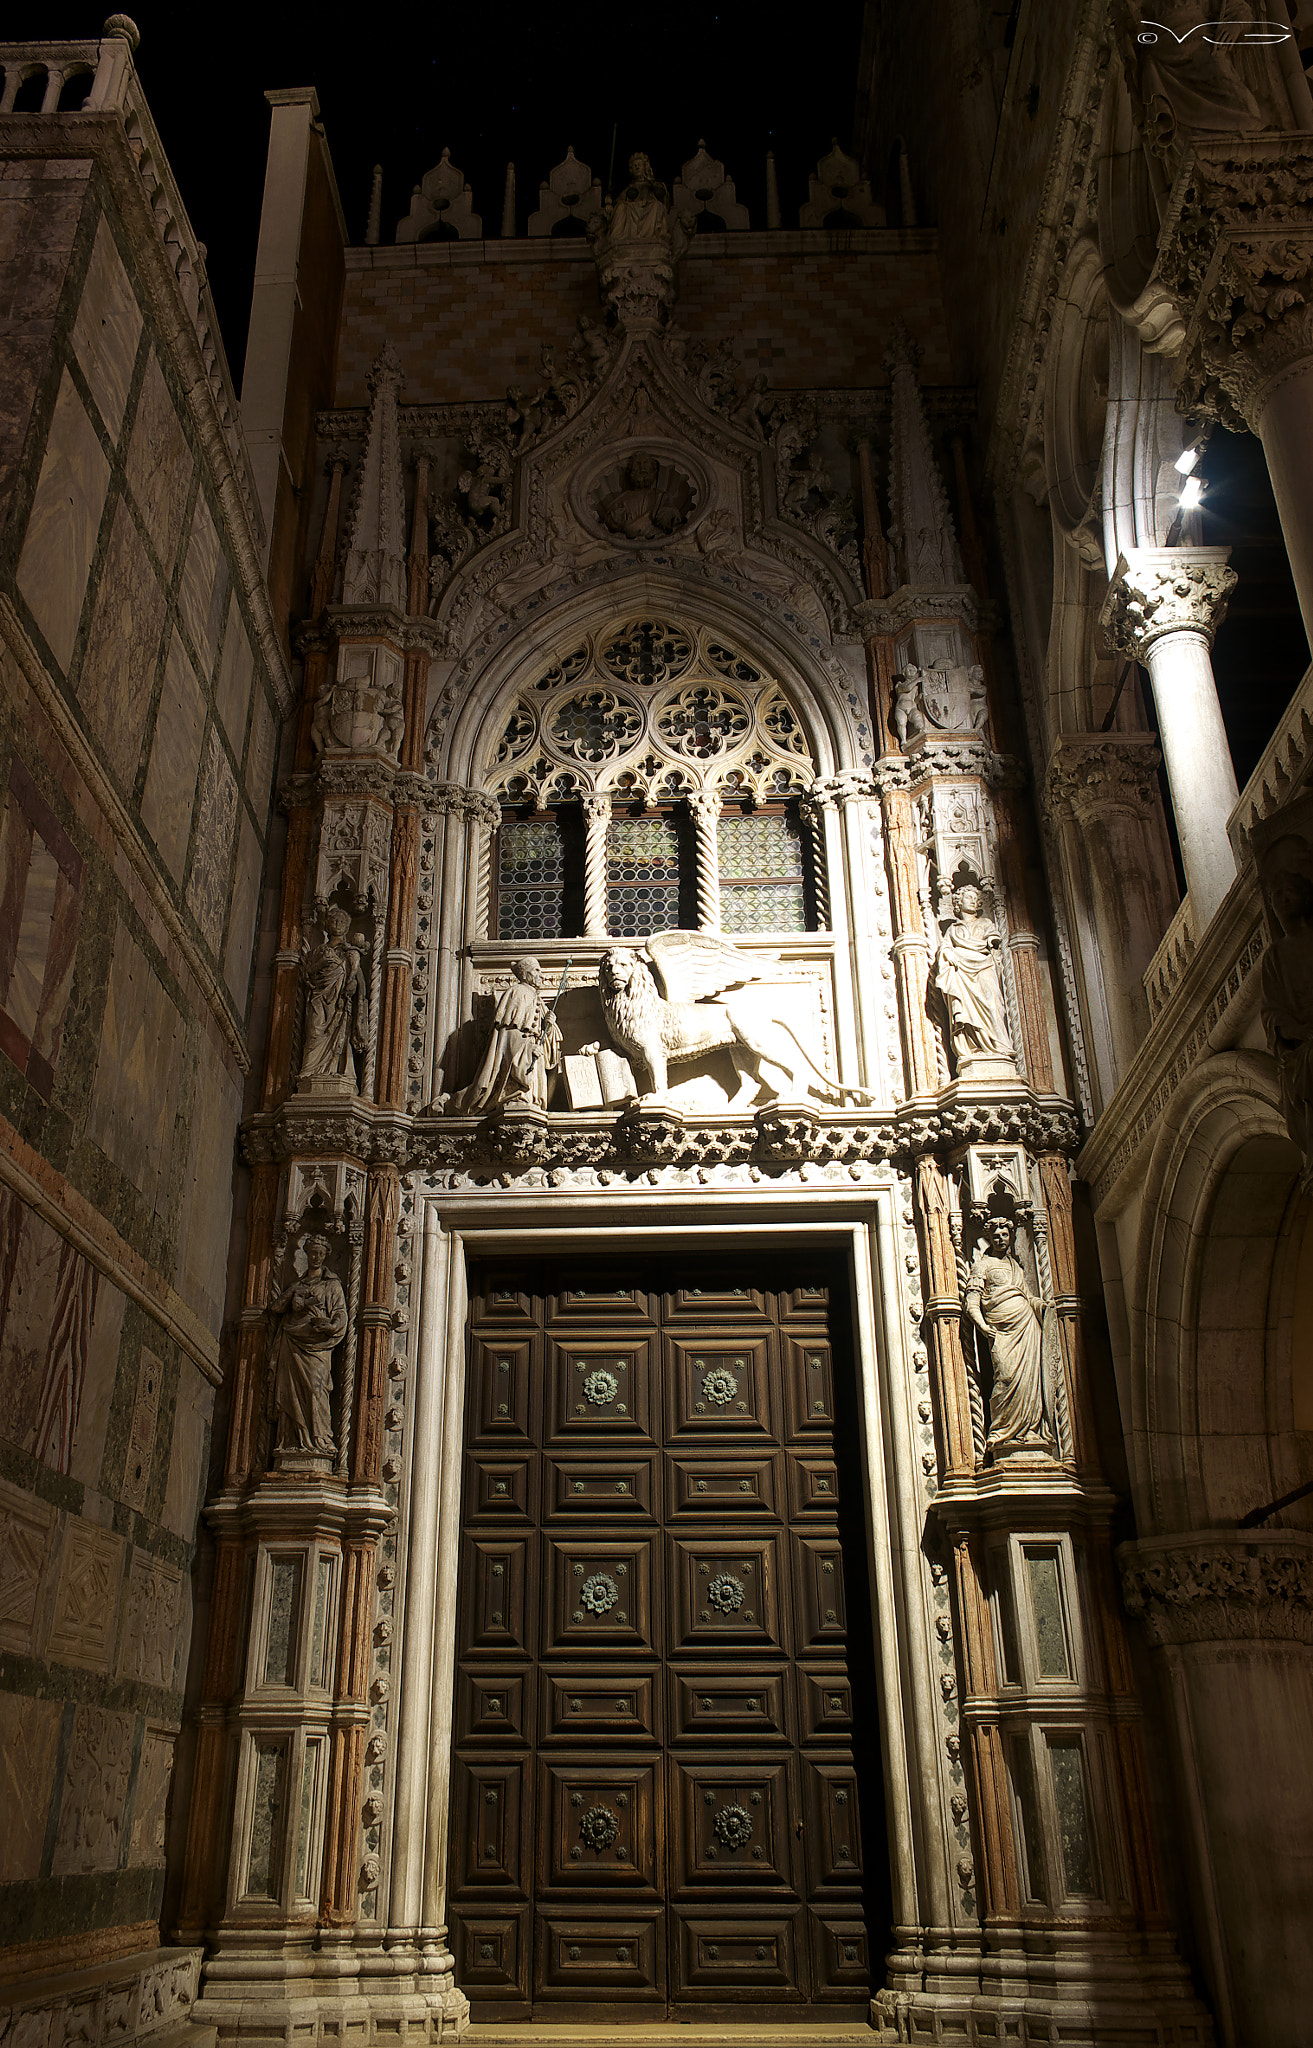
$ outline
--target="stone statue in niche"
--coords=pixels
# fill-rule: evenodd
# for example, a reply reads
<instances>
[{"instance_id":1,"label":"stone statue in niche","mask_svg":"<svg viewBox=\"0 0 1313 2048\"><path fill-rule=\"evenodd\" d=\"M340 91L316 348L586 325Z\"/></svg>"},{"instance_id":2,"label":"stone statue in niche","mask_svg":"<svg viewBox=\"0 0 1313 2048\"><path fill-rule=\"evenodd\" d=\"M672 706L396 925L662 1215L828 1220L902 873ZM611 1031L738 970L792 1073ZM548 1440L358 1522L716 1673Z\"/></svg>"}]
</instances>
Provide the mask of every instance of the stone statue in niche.
<instances>
[{"instance_id":1,"label":"stone statue in niche","mask_svg":"<svg viewBox=\"0 0 1313 2048\"><path fill-rule=\"evenodd\" d=\"M349 1320L341 1282L327 1268L329 1241L316 1234L305 1241L307 1270L270 1303L270 1314L277 1319L273 1395L277 1426L276 1449L330 1458L334 1450L331 1420L332 1352L346 1335Z\"/></svg>"},{"instance_id":2,"label":"stone statue in niche","mask_svg":"<svg viewBox=\"0 0 1313 2048\"><path fill-rule=\"evenodd\" d=\"M611 532L627 540L660 540L686 527L692 498L686 480L673 475L663 488L658 457L647 453L635 453L622 466L620 487L599 496L594 510L600 523Z\"/></svg>"},{"instance_id":3,"label":"stone statue in niche","mask_svg":"<svg viewBox=\"0 0 1313 2048\"><path fill-rule=\"evenodd\" d=\"M1151 10L1133 10L1140 91L1144 102L1150 138L1160 147L1174 142L1179 131L1233 134L1296 127L1281 69L1278 34L1261 16L1263 10L1246 5L1203 5L1201 0L1155 0Z\"/></svg>"},{"instance_id":4,"label":"stone statue in niche","mask_svg":"<svg viewBox=\"0 0 1313 2048\"><path fill-rule=\"evenodd\" d=\"M1254 849L1272 936L1261 966L1261 1006L1268 1042L1277 1065L1282 1107L1290 1135L1303 1158L1302 1183L1313 1188L1313 846L1301 834L1281 827L1280 813L1267 834L1254 833Z\"/></svg>"},{"instance_id":5,"label":"stone statue in niche","mask_svg":"<svg viewBox=\"0 0 1313 2048\"><path fill-rule=\"evenodd\" d=\"M727 1051L739 1084L728 1106L735 1110L789 1091L789 1100L803 1100L810 1094L829 1102L874 1100L868 1091L837 1081L817 1067L784 1017L772 1014L771 994L756 984L766 979L789 979L787 970L762 971L765 956L742 954L735 946L710 934L671 930L653 936L641 952L613 949L604 956L598 976L603 1012L612 1037L635 1061L641 1082L647 1080L642 1102L659 1101L666 1096L670 1066ZM763 1066L779 1074L783 1088L771 1082Z\"/></svg>"},{"instance_id":6,"label":"stone statue in niche","mask_svg":"<svg viewBox=\"0 0 1313 2048\"><path fill-rule=\"evenodd\" d=\"M562 1037L553 1012L542 997L543 974L538 959L526 956L512 963L513 982L498 997L490 1034L476 1076L465 1093L461 1106L466 1113L485 1113L514 1106L546 1108L549 1073L561 1063Z\"/></svg>"},{"instance_id":7,"label":"stone statue in niche","mask_svg":"<svg viewBox=\"0 0 1313 2048\"><path fill-rule=\"evenodd\" d=\"M973 1065L983 1061L1015 1061L1015 1053L1007 1018L1001 971L1001 937L992 918L986 912L983 892L974 883L966 883L955 891L952 900L955 916L943 929L930 978L947 1012L950 1041L959 1073L967 1077Z\"/></svg>"},{"instance_id":8,"label":"stone statue in niche","mask_svg":"<svg viewBox=\"0 0 1313 2048\"><path fill-rule=\"evenodd\" d=\"M606 230L613 241L661 239L667 237L669 196L666 186L655 179L650 159L645 153L636 152L628 159L629 182L605 216Z\"/></svg>"},{"instance_id":9,"label":"stone statue in niche","mask_svg":"<svg viewBox=\"0 0 1313 2048\"><path fill-rule=\"evenodd\" d=\"M910 662L894 680L895 694L891 720L900 746L905 752L911 742L931 730L951 735L968 735L983 731L987 717L987 697L984 671L980 664L925 668Z\"/></svg>"},{"instance_id":10,"label":"stone statue in niche","mask_svg":"<svg viewBox=\"0 0 1313 2048\"><path fill-rule=\"evenodd\" d=\"M356 1088L355 1056L367 1050L370 1025L369 988L362 963L363 935L351 933L351 915L342 905L330 905L322 917L323 940L303 947L302 962L305 1008L300 1081L321 1077L344 1077Z\"/></svg>"},{"instance_id":11,"label":"stone statue in niche","mask_svg":"<svg viewBox=\"0 0 1313 2048\"><path fill-rule=\"evenodd\" d=\"M1015 1255L1016 1224L1006 1215L992 1215L984 1223L984 1240L969 1271L964 1301L966 1313L991 1350L993 1370L986 1453L995 1460L1017 1452L1054 1453L1054 1437L1046 1413L1043 1361L1045 1303L1030 1290L1024 1269Z\"/></svg>"}]
</instances>

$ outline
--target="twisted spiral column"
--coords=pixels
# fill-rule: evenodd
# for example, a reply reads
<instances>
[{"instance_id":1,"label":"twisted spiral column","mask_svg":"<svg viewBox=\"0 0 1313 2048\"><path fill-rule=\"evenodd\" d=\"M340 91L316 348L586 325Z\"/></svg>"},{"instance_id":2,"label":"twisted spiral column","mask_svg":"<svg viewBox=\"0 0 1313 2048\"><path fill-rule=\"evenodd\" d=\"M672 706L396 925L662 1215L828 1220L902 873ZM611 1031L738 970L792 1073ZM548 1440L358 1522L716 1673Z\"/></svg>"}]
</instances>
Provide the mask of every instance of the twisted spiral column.
<instances>
[{"instance_id":1,"label":"twisted spiral column","mask_svg":"<svg viewBox=\"0 0 1313 2048\"><path fill-rule=\"evenodd\" d=\"M586 825L584 884L585 930L588 937L603 937L607 935L606 847L607 829L612 813L611 799L608 795L593 793L581 797Z\"/></svg>"},{"instance_id":2,"label":"twisted spiral column","mask_svg":"<svg viewBox=\"0 0 1313 2048\"><path fill-rule=\"evenodd\" d=\"M702 791L688 799L695 823L697 912L698 930L717 933L720 928L720 891L717 825L721 807L718 796L714 792Z\"/></svg>"}]
</instances>

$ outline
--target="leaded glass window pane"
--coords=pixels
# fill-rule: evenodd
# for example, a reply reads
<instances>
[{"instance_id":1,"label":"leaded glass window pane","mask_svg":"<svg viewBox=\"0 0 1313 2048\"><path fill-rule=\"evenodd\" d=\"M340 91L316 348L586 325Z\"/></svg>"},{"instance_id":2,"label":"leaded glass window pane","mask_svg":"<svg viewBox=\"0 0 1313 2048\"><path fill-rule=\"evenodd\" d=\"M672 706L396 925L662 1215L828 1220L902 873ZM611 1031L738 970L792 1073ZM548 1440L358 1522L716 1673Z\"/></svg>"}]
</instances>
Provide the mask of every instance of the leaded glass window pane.
<instances>
[{"instance_id":1,"label":"leaded glass window pane","mask_svg":"<svg viewBox=\"0 0 1313 2048\"><path fill-rule=\"evenodd\" d=\"M496 936L506 939L537 939L573 935L582 929L583 824L577 806L567 806L554 814L526 816L507 809L503 813L496 847Z\"/></svg>"},{"instance_id":2,"label":"leaded glass window pane","mask_svg":"<svg viewBox=\"0 0 1313 2048\"><path fill-rule=\"evenodd\" d=\"M644 937L681 926L681 855L687 882L692 880L691 848L684 849L685 834L675 816L664 811L612 817L607 829L607 918L609 934L619 937Z\"/></svg>"},{"instance_id":3,"label":"leaded glass window pane","mask_svg":"<svg viewBox=\"0 0 1313 2048\"><path fill-rule=\"evenodd\" d=\"M808 929L802 833L798 822L785 811L724 811L716 823L720 875L721 927L724 932L800 932Z\"/></svg>"}]
</instances>

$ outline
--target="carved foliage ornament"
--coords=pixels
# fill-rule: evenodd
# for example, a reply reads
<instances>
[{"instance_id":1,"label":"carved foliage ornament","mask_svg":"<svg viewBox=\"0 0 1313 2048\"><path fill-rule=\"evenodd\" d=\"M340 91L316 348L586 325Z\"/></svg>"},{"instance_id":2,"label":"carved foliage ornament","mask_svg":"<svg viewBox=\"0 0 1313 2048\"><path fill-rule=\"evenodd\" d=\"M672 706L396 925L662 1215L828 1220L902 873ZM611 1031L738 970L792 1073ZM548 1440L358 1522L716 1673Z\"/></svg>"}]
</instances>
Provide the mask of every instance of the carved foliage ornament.
<instances>
[{"instance_id":1,"label":"carved foliage ornament","mask_svg":"<svg viewBox=\"0 0 1313 2048\"><path fill-rule=\"evenodd\" d=\"M1210 643L1225 615L1229 598L1238 578L1226 565L1230 549L1220 548L1133 549L1131 556L1121 555L1100 619L1117 649L1144 660L1155 641L1170 633L1186 630L1202 633Z\"/></svg>"},{"instance_id":2,"label":"carved foliage ornament","mask_svg":"<svg viewBox=\"0 0 1313 2048\"><path fill-rule=\"evenodd\" d=\"M1169 1550L1151 1543L1124 1545L1118 1556L1127 1610L1143 1624L1152 1640L1160 1644L1254 1638L1313 1642L1313 1546L1296 1536L1263 1538L1248 1542L1238 1533L1235 1541L1219 1546L1182 1539Z\"/></svg>"},{"instance_id":3,"label":"carved foliage ornament","mask_svg":"<svg viewBox=\"0 0 1313 2048\"><path fill-rule=\"evenodd\" d=\"M802 793L810 786L815 769L801 721L780 685L724 641L666 620L643 618L603 632L558 659L511 705L487 765L502 801L546 804L601 791L643 801L668 801L706 789L761 799Z\"/></svg>"}]
</instances>

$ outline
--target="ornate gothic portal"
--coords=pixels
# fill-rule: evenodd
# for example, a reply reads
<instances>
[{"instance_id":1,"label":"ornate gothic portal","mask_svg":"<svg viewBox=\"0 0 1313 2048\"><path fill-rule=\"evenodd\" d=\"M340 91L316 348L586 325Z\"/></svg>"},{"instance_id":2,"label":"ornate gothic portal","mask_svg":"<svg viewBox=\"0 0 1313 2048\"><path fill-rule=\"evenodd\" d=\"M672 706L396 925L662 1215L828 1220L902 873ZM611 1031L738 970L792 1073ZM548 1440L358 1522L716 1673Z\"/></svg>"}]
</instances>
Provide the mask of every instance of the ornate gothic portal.
<instances>
[{"instance_id":1,"label":"ornate gothic portal","mask_svg":"<svg viewBox=\"0 0 1313 2048\"><path fill-rule=\"evenodd\" d=\"M1195 2006L1160 1915L1137 1714L1111 1571L1110 1510L1091 1422L1068 1164L1078 1135L1046 947L1031 923L1029 799L994 706L991 638L960 553L910 337L893 328L879 391L778 393L667 320L679 256L639 161L599 240L599 278L611 313L506 405L409 405L391 343L370 370L368 406L320 416L329 479L302 650L305 710L282 794L289 818L263 1094L243 1133L253 1186L225 1481L207 1509L218 1549L182 1925L210 1943L198 2012L232 2034L240 2000L281 2011L290 1975L317 2024L447 2032L481 2016L863 2013L905 2034L910 2012L1055 2011L1078 1979L1126 2042L1159 2042ZM837 471L851 463L863 504L863 551Z\"/></svg>"}]
</instances>

